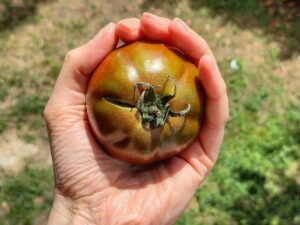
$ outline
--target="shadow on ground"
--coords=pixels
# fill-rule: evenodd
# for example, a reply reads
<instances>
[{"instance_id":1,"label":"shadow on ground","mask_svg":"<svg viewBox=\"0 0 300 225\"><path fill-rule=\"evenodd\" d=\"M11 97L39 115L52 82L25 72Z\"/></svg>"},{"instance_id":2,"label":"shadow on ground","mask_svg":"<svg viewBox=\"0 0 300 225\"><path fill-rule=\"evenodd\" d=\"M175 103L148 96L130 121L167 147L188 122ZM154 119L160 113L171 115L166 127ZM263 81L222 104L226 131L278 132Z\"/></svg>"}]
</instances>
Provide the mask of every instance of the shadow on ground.
<instances>
[{"instance_id":1,"label":"shadow on ground","mask_svg":"<svg viewBox=\"0 0 300 225\"><path fill-rule=\"evenodd\" d=\"M40 3L45 3L53 1L54 0L21 0L17 1L5 0L0 0L0 31L8 29L12 29L23 22L25 19L29 18L36 13L37 5Z\"/></svg>"},{"instance_id":2,"label":"shadow on ground","mask_svg":"<svg viewBox=\"0 0 300 225\"><path fill-rule=\"evenodd\" d=\"M227 209L231 214L235 221L243 221L244 224L255 225L258 223L256 222L261 220L262 224L267 224L271 221L275 223L280 221L289 224L296 224L297 222L296 216L300 206L299 202L299 198L300 194L299 187L295 179L288 178L284 174L280 174L281 180L281 191L277 194L271 195L269 190L266 189L266 181L265 177L259 174L252 171L241 170L239 175L241 180L245 183L249 183L248 190L249 196L236 199L236 200L232 206ZM257 195L265 196L262 198L257 198Z\"/></svg>"}]
</instances>

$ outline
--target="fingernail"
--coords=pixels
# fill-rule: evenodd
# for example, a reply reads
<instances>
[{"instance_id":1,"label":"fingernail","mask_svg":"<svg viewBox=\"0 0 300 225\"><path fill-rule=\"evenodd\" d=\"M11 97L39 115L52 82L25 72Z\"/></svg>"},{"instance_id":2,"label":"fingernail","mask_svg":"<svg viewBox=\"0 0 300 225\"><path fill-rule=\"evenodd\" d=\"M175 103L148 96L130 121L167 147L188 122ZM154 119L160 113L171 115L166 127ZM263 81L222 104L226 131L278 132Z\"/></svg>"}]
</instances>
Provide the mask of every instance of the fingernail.
<instances>
[{"instance_id":1,"label":"fingernail","mask_svg":"<svg viewBox=\"0 0 300 225\"><path fill-rule=\"evenodd\" d=\"M174 18L174 20L172 20L178 22L179 26L183 28L184 29L188 29L189 28L186 23L179 18Z\"/></svg>"},{"instance_id":2,"label":"fingernail","mask_svg":"<svg viewBox=\"0 0 300 225\"><path fill-rule=\"evenodd\" d=\"M109 23L109 24L104 27L103 31L106 35L106 33L110 33L112 30L115 24L112 22Z\"/></svg>"},{"instance_id":3,"label":"fingernail","mask_svg":"<svg viewBox=\"0 0 300 225\"><path fill-rule=\"evenodd\" d=\"M119 25L118 28L127 30L132 31L133 31L132 24L128 23L130 24L126 23L122 22L124 23L117 24Z\"/></svg>"},{"instance_id":4,"label":"fingernail","mask_svg":"<svg viewBox=\"0 0 300 225\"><path fill-rule=\"evenodd\" d=\"M212 57L208 54L206 54L202 56L208 63L212 63Z\"/></svg>"},{"instance_id":5,"label":"fingernail","mask_svg":"<svg viewBox=\"0 0 300 225\"><path fill-rule=\"evenodd\" d=\"M207 63L214 67L217 65L215 64L217 64L215 59L213 55L211 54L206 54L203 56Z\"/></svg>"},{"instance_id":6,"label":"fingernail","mask_svg":"<svg viewBox=\"0 0 300 225\"><path fill-rule=\"evenodd\" d=\"M151 13L145 12L144 11L143 16L144 16L149 18L155 20L159 17Z\"/></svg>"},{"instance_id":7,"label":"fingernail","mask_svg":"<svg viewBox=\"0 0 300 225\"><path fill-rule=\"evenodd\" d=\"M102 38L107 34L111 32L114 26L114 24L115 23L111 22L104 27L102 29L95 37L95 39L100 39Z\"/></svg>"}]
</instances>

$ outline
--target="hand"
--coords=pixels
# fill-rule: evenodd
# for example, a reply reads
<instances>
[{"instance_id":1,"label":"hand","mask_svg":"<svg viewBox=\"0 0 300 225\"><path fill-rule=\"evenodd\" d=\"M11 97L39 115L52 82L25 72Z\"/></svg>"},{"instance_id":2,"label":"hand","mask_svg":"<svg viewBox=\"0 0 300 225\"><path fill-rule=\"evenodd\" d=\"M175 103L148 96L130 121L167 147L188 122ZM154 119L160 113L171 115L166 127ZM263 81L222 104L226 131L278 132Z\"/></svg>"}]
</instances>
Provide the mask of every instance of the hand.
<instances>
[{"instance_id":1,"label":"hand","mask_svg":"<svg viewBox=\"0 0 300 225\"><path fill-rule=\"evenodd\" d=\"M106 26L91 40L82 46L69 52L66 57L52 94L45 109L45 116L51 148L56 185L55 199L48 223L58 225L65 224L170 224L175 221L189 203L198 187L205 178L216 161L223 138L224 128L228 118L228 101L226 93L226 87L218 69L216 62L206 42L179 19L172 20L145 13L140 20L133 18L121 20L117 24L111 23ZM118 37L127 42L145 39L149 39L165 43L178 49L191 58L198 67L206 94L206 110L204 122L198 138L192 145L177 156L159 163L154 166L135 166L115 159L106 154L97 143L93 136L88 123L85 105L85 95L89 79L95 69L107 54L117 46Z\"/></svg>"}]
</instances>

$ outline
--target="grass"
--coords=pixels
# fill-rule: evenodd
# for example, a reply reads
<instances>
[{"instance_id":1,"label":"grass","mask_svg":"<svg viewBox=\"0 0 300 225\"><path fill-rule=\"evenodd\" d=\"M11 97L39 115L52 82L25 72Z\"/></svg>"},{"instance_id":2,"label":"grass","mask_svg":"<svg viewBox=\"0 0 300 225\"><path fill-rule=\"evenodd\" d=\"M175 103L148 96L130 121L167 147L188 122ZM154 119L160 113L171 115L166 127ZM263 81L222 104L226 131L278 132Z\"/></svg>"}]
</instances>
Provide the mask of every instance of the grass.
<instances>
[{"instance_id":1,"label":"grass","mask_svg":"<svg viewBox=\"0 0 300 225\"><path fill-rule=\"evenodd\" d=\"M285 173L291 164L296 162L299 157L299 143L282 120L278 114L269 114L264 121L255 114L260 113L252 110L245 108L239 110L234 119L228 126L222 153L220 157L219 162L203 188L198 191L197 196L198 201L201 208L201 214L210 215L215 219L212 224L228 224L233 221L238 221L242 224L256 224L259 220L261 224L296 224L299 219L297 213L300 207L299 190L299 186L294 178L296 171L292 176ZM294 117L291 119L299 122L299 118ZM235 133L236 125L239 133ZM287 111L289 114L294 112Z\"/></svg>"},{"instance_id":2,"label":"grass","mask_svg":"<svg viewBox=\"0 0 300 225\"><path fill-rule=\"evenodd\" d=\"M18 96L18 100L16 104L12 107L11 112L11 116L16 118L18 122L24 122L28 116L33 115L38 115L42 113L47 99L39 94L40 93L34 93L36 94L29 95L22 93Z\"/></svg>"},{"instance_id":3,"label":"grass","mask_svg":"<svg viewBox=\"0 0 300 225\"><path fill-rule=\"evenodd\" d=\"M4 182L0 187L0 214L1 216L0 225L26 224L32 224L36 218L41 214L49 211L52 203L53 191L53 178L51 169L40 169L28 166L21 173L14 177L7 177Z\"/></svg>"},{"instance_id":4,"label":"grass","mask_svg":"<svg viewBox=\"0 0 300 225\"><path fill-rule=\"evenodd\" d=\"M1 116L0 119L0 133L4 131L6 129L7 125L6 118L5 120L4 116Z\"/></svg>"},{"instance_id":5,"label":"grass","mask_svg":"<svg viewBox=\"0 0 300 225\"><path fill-rule=\"evenodd\" d=\"M193 206L189 208L175 224L179 225L214 224L275 224L300 224L299 150L300 136L299 95L289 90L278 71L282 64L280 42L265 32L256 31L257 26L242 26L237 19L251 23L255 17L264 30L271 19L259 1L248 1L225 0L219 1L205 0L200 5L195 1L143 1L139 8L117 5L105 0L97 2L75 0L71 6L62 0L34 8L36 14L29 14L34 17L35 23L26 19L24 24L12 30L6 30L0 33L0 106L5 105L1 111L0 122L0 133L10 129L29 128L19 135L26 141L34 144L37 139L45 134L42 116L43 109L59 72L64 55L68 49L78 46L86 41L102 26L111 19L115 20L138 14L142 11L153 11L169 17L181 17L208 41L217 57L219 66L228 87L231 119L227 127L224 142L218 163L205 183L197 192ZM0 224L32 224L37 216L49 211L51 203L53 184L51 168L43 170L29 166L17 175L3 179L0 189ZM293 39L284 34L284 43L293 43ZM114 7L114 12L106 15L104 10L110 10L110 6ZM288 60L296 64L300 62L291 56ZM291 100L291 96L296 96L296 102ZM232 19L225 16L232 12ZM257 11L257 15L253 15L252 11ZM100 19L94 15L103 15ZM63 20L59 15L64 15ZM232 67L232 62L237 67Z\"/></svg>"}]
</instances>

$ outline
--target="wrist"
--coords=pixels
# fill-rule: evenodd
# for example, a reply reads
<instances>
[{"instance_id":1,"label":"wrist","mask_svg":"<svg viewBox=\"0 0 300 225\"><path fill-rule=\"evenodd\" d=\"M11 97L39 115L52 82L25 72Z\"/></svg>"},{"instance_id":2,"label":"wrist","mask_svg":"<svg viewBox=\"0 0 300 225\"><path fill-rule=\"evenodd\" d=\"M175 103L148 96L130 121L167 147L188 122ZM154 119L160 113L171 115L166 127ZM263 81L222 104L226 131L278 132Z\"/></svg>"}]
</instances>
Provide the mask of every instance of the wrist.
<instances>
[{"instance_id":1,"label":"wrist","mask_svg":"<svg viewBox=\"0 0 300 225\"><path fill-rule=\"evenodd\" d=\"M55 195L53 204L49 217L48 221L48 225L94 225L94 223L90 220L88 215L82 211L81 212L81 208L76 202L69 198L64 196L57 191L55 191Z\"/></svg>"}]
</instances>

